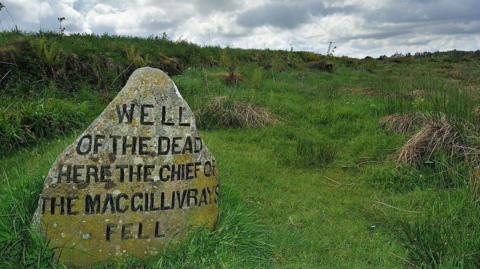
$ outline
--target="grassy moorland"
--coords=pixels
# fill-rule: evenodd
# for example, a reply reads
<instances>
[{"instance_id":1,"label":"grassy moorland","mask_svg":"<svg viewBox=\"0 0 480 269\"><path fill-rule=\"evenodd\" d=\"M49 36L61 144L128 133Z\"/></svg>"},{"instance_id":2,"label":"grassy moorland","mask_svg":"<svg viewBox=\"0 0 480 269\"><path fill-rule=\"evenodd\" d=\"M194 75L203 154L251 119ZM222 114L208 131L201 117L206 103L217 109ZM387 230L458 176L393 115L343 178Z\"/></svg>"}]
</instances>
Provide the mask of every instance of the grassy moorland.
<instances>
[{"instance_id":1,"label":"grassy moorland","mask_svg":"<svg viewBox=\"0 0 480 269\"><path fill-rule=\"evenodd\" d=\"M51 258L51 252L29 225L46 174L55 158L102 110L121 88L132 71L137 67L150 66L162 68L171 74L182 94L199 118L201 133L218 162L222 185L220 220L216 231L193 231L189 240L147 261L132 259L121 264L101 264L98 268L134 267L147 268L469 268L480 267L480 176L478 168L478 130L480 119L480 54L471 52L451 52L378 59L358 59L329 57L303 52L202 48L192 44L153 38L145 39L103 36L63 36L51 34L0 33L0 262L0 268L38 267L64 267ZM246 118L243 112L250 111L251 118ZM325 63L333 64L332 71Z\"/></svg>"}]
</instances>

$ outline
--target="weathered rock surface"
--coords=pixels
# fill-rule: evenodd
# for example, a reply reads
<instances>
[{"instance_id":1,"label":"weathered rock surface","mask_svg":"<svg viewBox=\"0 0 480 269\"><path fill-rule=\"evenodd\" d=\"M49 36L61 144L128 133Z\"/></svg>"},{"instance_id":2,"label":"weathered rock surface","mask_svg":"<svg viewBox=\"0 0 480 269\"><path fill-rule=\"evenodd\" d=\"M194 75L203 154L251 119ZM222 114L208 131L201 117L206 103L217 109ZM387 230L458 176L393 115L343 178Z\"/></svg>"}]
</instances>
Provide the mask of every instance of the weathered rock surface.
<instances>
[{"instance_id":1,"label":"weathered rock surface","mask_svg":"<svg viewBox=\"0 0 480 269\"><path fill-rule=\"evenodd\" d=\"M131 76L126 85L102 113L57 159L48 173L33 221L34 226L38 228L61 261L68 265L88 266L100 261L121 259L127 256L145 257L156 254L174 238L180 238L193 226L205 226L212 229L217 221L218 176L214 158L209 152L196 127L193 113L170 78L160 70L146 67L136 70Z\"/></svg>"}]
</instances>

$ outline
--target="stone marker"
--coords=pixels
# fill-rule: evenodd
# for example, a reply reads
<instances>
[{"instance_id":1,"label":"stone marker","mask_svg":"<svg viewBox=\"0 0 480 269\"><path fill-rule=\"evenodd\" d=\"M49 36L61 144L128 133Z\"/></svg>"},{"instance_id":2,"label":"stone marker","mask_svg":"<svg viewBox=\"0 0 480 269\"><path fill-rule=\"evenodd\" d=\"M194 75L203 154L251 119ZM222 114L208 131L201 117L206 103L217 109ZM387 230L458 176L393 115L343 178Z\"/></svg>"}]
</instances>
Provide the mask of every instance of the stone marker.
<instances>
[{"instance_id":1,"label":"stone marker","mask_svg":"<svg viewBox=\"0 0 480 269\"><path fill-rule=\"evenodd\" d=\"M217 220L218 177L214 158L209 152L196 127L193 113L170 78L160 70L146 67L136 70L129 79L126 85L102 113L57 159L47 175L34 217L33 223L41 232L59 259L67 265L88 266L100 261L121 259L127 256L144 257L157 254L172 238L182 238L191 227L203 226L213 229Z\"/></svg>"}]
</instances>

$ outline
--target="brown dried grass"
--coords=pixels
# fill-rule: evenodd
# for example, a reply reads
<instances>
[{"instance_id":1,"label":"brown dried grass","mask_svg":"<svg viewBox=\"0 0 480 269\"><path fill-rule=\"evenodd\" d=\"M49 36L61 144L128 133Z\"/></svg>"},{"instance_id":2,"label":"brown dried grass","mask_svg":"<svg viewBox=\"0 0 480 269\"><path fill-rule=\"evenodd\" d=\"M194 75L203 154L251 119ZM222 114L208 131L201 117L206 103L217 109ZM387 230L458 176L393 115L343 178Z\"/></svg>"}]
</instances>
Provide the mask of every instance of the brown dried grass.
<instances>
[{"instance_id":1,"label":"brown dried grass","mask_svg":"<svg viewBox=\"0 0 480 269\"><path fill-rule=\"evenodd\" d=\"M443 150L452 158L456 157L467 158L470 152L463 139L458 127L455 123L450 122L445 115L441 114L439 115L426 117L424 125L416 134L412 136L400 150L398 154L397 161L402 163L413 164L420 163L422 160L430 158L432 154L440 150Z\"/></svg>"},{"instance_id":2,"label":"brown dried grass","mask_svg":"<svg viewBox=\"0 0 480 269\"><path fill-rule=\"evenodd\" d=\"M416 128L423 123L424 119L422 115L417 113L407 114L400 114L396 113L396 114L389 115L381 118L379 121L380 126L385 129L391 132L398 133L407 133L411 131Z\"/></svg>"},{"instance_id":3,"label":"brown dried grass","mask_svg":"<svg viewBox=\"0 0 480 269\"><path fill-rule=\"evenodd\" d=\"M469 185L471 193L475 203L480 203L480 166L477 166L470 172Z\"/></svg>"},{"instance_id":4,"label":"brown dried grass","mask_svg":"<svg viewBox=\"0 0 480 269\"><path fill-rule=\"evenodd\" d=\"M241 82L242 82L245 80L243 76L238 72L215 72L213 73L209 73L209 76L212 77L217 78L221 78L226 84L231 85Z\"/></svg>"},{"instance_id":5,"label":"brown dried grass","mask_svg":"<svg viewBox=\"0 0 480 269\"><path fill-rule=\"evenodd\" d=\"M477 120L480 120L480 107L476 107L473 112Z\"/></svg>"},{"instance_id":6,"label":"brown dried grass","mask_svg":"<svg viewBox=\"0 0 480 269\"><path fill-rule=\"evenodd\" d=\"M185 68L184 64L182 63L180 59L173 57L169 57L161 53L159 53L159 59L151 64L154 67L159 68L168 74L168 75L173 76L182 74L184 72Z\"/></svg>"},{"instance_id":7,"label":"brown dried grass","mask_svg":"<svg viewBox=\"0 0 480 269\"><path fill-rule=\"evenodd\" d=\"M198 123L202 126L213 128L217 127L230 128L240 127L253 128L259 128L274 124L278 122L277 118L267 109L242 102L232 100L226 96L214 97L211 102L197 113L198 117Z\"/></svg>"}]
</instances>

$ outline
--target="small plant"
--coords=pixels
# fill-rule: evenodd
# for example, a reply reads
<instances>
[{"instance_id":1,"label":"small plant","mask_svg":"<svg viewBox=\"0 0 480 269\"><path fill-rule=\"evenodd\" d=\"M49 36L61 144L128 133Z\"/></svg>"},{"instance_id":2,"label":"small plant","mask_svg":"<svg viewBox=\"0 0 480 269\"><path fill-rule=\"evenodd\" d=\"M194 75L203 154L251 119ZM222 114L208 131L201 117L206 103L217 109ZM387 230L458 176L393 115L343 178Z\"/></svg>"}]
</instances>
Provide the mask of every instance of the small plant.
<instances>
[{"instance_id":1,"label":"small plant","mask_svg":"<svg viewBox=\"0 0 480 269\"><path fill-rule=\"evenodd\" d=\"M237 85L241 80L242 82L243 78L236 70L237 69L235 65L230 65L228 69L228 74L226 78L225 79L225 83L228 85Z\"/></svg>"},{"instance_id":2,"label":"small plant","mask_svg":"<svg viewBox=\"0 0 480 269\"><path fill-rule=\"evenodd\" d=\"M167 33L165 32L163 32L161 38L162 41L170 41L170 39Z\"/></svg>"},{"instance_id":3,"label":"small plant","mask_svg":"<svg viewBox=\"0 0 480 269\"><path fill-rule=\"evenodd\" d=\"M252 85L257 89L260 89L262 84L263 78L263 73L261 69L260 68L256 68L252 76L251 81Z\"/></svg>"},{"instance_id":4,"label":"small plant","mask_svg":"<svg viewBox=\"0 0 480 269\"><path fill-rule=\"evenodd\" d=\"M140 67L145 65L147 61L146 60L146 59L142 57L135 46L128 46L124 49L126 56L126 57L129 63L133 64L136 67Z\"/></svg>"},{"instance_id":5,"label":"small plant","mask_svg":"<svg viewBox=\"0 0 480 269\"><path fill-rule=\"evenodd\" d=\"M32 46L34 48L37 55L43 62L48 68L49 74L52 77L56 77L58 69L59 69L61 64L60 59L62 52L62 50L57 42L48 43L47 39L42 37L40 39L33 41Z\"/></svg>"},{"instance_id":6,"label":"small plant","mask_svg":"<svg viewBox=\"0 0 480 269\"><path fill-rule=\"evenodd\" d=\"M330 41L329 44L326 55L329 56L333 56L334 53L337 47L332 44L335 42Z\"/></svg>"},{"instance_id":7,"label":"small plant","mask_svg":"<svg viewBox=\"0 0 480 269\"><path fill-rule=\"evenodd\" d=\"M66 28L62 25L62 22L66 20L66 18L64 17L58 17L57 19L59 23L59 32L62 36L63 35Z\"/></svg>"}]
</instances>

